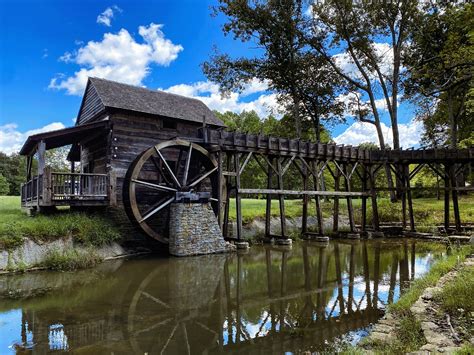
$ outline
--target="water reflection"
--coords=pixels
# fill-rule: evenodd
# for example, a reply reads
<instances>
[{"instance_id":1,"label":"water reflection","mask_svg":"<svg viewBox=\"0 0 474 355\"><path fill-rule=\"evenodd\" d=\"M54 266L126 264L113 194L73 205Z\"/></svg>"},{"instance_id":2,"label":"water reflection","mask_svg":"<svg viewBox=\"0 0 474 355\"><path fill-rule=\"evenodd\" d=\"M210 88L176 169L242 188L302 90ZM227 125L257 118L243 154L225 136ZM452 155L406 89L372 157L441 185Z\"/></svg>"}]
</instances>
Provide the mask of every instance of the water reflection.
<instances>
[{"instance_id":1,"label":"water reflection","mask_svg":"<svg viewBox=\"0 0 474 355\"><path fill-rule=\"evenodd\" d=\"M331 349L342 342L354 342L366 334L368 327L383 315L383 309L405 292L408 283L428 270L434 258L442 253L441 249L430 244L405 240L339 242L322 245L310 242L298 243L291 248L267 246L253 248L246 254L206 256L182 259L154 258L106 264L93 271L88 270L77 273L40 273L0 278L0 293L3 297L0 307L0 346L15 344L11 349L20 353L32 348L38 353L46 353L52 350L80 350L86 353L159 353L280 352ZM18 290L18 284L23 287L19 295L28 299L12 299L10 290ZM17 317L6 317L7 312Z\"/></svg>"}]
</instances>

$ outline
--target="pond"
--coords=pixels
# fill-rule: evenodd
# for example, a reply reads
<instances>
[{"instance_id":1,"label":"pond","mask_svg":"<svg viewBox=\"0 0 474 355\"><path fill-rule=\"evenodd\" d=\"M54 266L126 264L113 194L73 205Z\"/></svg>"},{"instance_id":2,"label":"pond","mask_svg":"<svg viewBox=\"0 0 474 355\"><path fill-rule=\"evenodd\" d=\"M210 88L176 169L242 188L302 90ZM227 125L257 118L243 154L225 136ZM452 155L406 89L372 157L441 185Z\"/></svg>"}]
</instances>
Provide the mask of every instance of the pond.
<instances>
[{"instance_id":1,"label":"pond","mask_svg":"<svg viewBox=\"0 0 474 355\"><path fill-rule=\"evenodd\" d=\"M180 258L159 256L107 262L94 269L71 272L33 272L21 275L0 276L0 354L33 351L43 354L52 350L64 350L92 354L218 353L223 352L297 353L303 351L335 351L345 343L355 344L367 334L373 324L382 316L387 305L397 300L406 290L410 282L427 272L435 260L447 252L443 245L405 239L385 239L364 241L337 240L329 243L299 242L290 247L254 246L244 253Z\"/></svg>"}]
</instances>

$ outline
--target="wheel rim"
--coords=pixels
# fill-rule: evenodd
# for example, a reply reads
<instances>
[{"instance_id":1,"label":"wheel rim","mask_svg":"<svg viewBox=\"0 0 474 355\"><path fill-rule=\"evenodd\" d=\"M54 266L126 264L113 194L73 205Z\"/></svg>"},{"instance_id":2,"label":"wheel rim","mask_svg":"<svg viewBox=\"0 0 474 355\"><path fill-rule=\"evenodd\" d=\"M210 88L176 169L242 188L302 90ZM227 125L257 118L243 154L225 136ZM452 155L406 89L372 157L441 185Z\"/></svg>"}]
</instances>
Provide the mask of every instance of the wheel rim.
<instances>
[{"instance_id":1,"label":"wheel rim","mask_svg":"<svg viewBox=\"0 0 474 355\"><path fill-rule=\"evenodd\" d=\"M125 200L127 212L131 220L143 230L146 234L163 243L169 243L164 231L169 221L164 221L168 213L169 205L176 200L177 193L188 192L209 192L211 199L215 204L216 191L217 161L206 149L199 145L185 140L175 139L157 144L140 154L128 170L126 181L126 192ZM157 218L162 218L157 223Z\"/></svg>"}]
</instances>

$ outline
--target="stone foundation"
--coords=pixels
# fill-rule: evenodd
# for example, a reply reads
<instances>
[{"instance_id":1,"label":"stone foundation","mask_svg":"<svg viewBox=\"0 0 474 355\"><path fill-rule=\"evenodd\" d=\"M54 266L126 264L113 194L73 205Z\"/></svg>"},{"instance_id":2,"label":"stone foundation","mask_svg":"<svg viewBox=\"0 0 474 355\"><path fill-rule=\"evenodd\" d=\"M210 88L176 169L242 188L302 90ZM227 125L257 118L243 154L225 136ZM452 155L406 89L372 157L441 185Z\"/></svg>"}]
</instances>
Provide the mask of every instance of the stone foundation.
<instances>
[{"instance_id":1,"label":"stone foundation","mask_svg":"<svg viewBox=\"0 0 474 355\"><path fill-rule=\"evenodd\" d=\"M210 205L211 204L191 203L173 203L170 208L169 250L170 254L177 256L183 256L218 253L221 253L235 250L235 246L228 243L223 239L216 217Z\"/></svg>"}]
</instances>

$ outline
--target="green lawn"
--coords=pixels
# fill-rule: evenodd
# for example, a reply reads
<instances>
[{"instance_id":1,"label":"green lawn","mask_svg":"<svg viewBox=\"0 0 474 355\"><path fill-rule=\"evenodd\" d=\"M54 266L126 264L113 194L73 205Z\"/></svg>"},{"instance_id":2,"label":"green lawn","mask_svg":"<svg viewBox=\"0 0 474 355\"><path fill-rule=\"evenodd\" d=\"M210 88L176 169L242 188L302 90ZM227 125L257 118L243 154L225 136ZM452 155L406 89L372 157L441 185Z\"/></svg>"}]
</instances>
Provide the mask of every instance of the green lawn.
<instances>
[{"instance_id":1,"label":"green lawn","mask_svg":"<svg viewBox=\"0 0 474 355\"><path fill-rule=\"evenodd\" d=\"M39 215L31 217L22 211L20 207L20 198L16 196L0 196L0 249L9 249L21 244L26 237L32 238L36 240L52 240L62 238L66 236L72 236L74 240L85 245L100 245L121 238L120 231L109 221L105 218L99 215L90 216L84 213L70 212L67 210L62 210L50 215Z\"/></svg>"},{"instance_id":2,"label":"green lawn","mask_svg":"<svg viewBox=\"0 0 474 355\"><path fill-rule=\"evenodd\" d=\"M416 226L430 226L442 224L444 219L444 202L435 198L422 198L413 200L413 204ZM266 199L242 199L242 216L244 223L249 222L256 218L265 218ZM382 198L378 200L379 215L382 222L400 222L402 219L402 213L401 202L396 203L392 203L386 198ZM474 195L460 197L459 202L461 220L463 223L470 222L474 222ZM296 217L302 215L302 200L285 200L285 210L287 217ZM333 214L333 201L331 200L322 203L323 214L326 218ZM361 200L354 198L353 203L355 214L356 222L360 224L361 214ZM235 220L236 216L235 200L232 198L230 206L230 218ZM272 216L279 216L278 200L272 200ZM345 198L339 200L341 214L347 214L347 207ZM309 208L310 215L315 216L314 199ZM368 218L371 219L371 206L369 201L368 206ZM451 204L451 220L454 222L452 208Z\"/></svg>"},{"instance_id":3,"label":"green lawn","mask_svg":"<svg viewBox=\"0 0 474 355\"><path fill-rule=\"evenodd\" d=\"M20 198L16 196L0 196L0 248L9 248L21 243L25 236L41 240L62 238L66 235L72 235L77 241L87 244L98 245L120 238L120 232L108 219L98 215L93 216L82 213L70 213L67 209L48 216L40 215L33 217L28 217L20 208ZM413 200L415 218L417 229L422 230L431 226L442 224L443 220L443 200L438 201L433 197ZM242 199L243 222L247 223L257 218L265 218L266 199ZM401 222L401 202L393 204L387 199L379 199L378 203L381 222ZM460 210L462 223L474 222L474 195L460 197ZM285 200L285 209L287 217L296 217L302 215L302 200ZM333 205L331 200L322 203L323 215L329 218L333 213ZM361 200L353 200L356 222L360 224L361 212ZM278 200L272 200L272 216L279 216ZM230 218L236 220L235 200L231 200L230 211ZM340 198L340 214L347 214L346 201ZM311 202L309 210L310 215L315 215L314 202ZM371 217L371 207L368 203L368 216L369 222Z\"/></svg>"}]
</instances>

